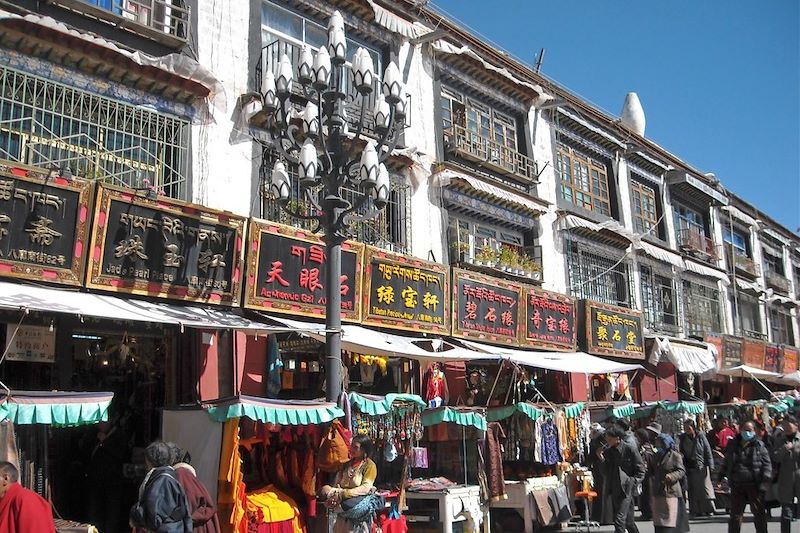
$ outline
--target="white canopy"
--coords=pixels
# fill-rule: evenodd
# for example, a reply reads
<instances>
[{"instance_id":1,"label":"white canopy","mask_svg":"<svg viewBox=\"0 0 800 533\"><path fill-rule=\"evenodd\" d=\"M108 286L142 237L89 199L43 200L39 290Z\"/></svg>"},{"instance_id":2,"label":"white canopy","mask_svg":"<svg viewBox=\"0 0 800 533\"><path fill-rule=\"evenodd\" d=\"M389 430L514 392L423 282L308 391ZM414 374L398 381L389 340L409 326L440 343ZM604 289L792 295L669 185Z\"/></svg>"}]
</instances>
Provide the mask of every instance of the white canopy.
<instances>
[{"instance_id":1,"label":"white canopy","mask_svg":"<svg viewBox=\"0 0 800 533\"><path fill-rule=\"evenodd\" d=\"M81 292L76 290L60 289L5 282L0 282L0 309L63 313L79 316L103 318L124 321L152 322L198 328L242 330L252 334L265 334L273 332L286 331L285 327L274 326L252 321L224 310L193 306L188 306ZM311 325L315 329L320 330L321 326Z\"/></svg>"},{"instance_id":2,"label":"white canopy","mask_svg":"<svg viewBox=\"0 0 800 533\"><path fill-rule=\"evenodd\" d=\"M710 267L701 264L687 259L685 262L686 270L693 272L702 276L714 278L729 284L729 279L726 273Z\"/></svg>"},{"instance_id":3,"label":"white canopy","mask_svg":"<svg viewBox=\"0 0 800 533\"><path fill-rule=\"evenodd\" d=\"M664 337L655 337L650 353L650 363L656 364L664 357L673 364L679 372L702 374L715 369L716 363L715 348L709 344L702 346L681 342Z\"/></svg>"},{"instance_id":4,"label":"white canopy","mask_svg":"<svg viewBox=\"0 0 800 533\"><path fill-rule=\"evenodd\" d=\"M780 374L760 369L746 365L739 365L734 367L718 370L719 375L734 377L752 377L768 381L776 381L782 378Z\"/></svg>"},{"instance_id":5,"label":"white canopy","mask_svg":"<svg viewBox=\"0 0 800 533\"><path fill-rule=\"evenodd\" d=\"M782 384L794 386L800 386L800 370L788 374L784 374L779 377L776 381Z\"/></svg>"}]
</instances>

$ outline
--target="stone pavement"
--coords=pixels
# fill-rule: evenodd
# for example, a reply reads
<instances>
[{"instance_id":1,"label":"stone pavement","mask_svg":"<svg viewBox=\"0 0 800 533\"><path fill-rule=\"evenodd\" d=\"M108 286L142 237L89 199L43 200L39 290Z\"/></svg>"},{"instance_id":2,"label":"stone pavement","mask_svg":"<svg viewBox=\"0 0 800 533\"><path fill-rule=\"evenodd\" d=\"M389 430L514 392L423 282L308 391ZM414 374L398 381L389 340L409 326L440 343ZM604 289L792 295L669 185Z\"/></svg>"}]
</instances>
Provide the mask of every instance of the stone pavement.
<instances>
[{"instance_id":1,"label":"stone pavement","mask_svg":"<svg viewBox=\"0 0 800 533\"><path fill-rule=\"evenodd\" d=\"M727 529L728 515L716 515L718 516L692 520L690 523L690 533L726 533ZM652 522L637 520L637 526L639 529L640 533L654 533L654 528ZM755 533L755 528L752 522L752 517L745 514L745 520L741 529L741 533ZM774 516L768 525L768 533L779 533L780 529L780 524ZM613 533L613 526L604 526L599 529L592 529L592 533ZM800 520L793 523L792 533L800 533ZM562 531L576 531L573 527ZM773 516L777 512L773 509Z\"/></svg>"}]
</instances>

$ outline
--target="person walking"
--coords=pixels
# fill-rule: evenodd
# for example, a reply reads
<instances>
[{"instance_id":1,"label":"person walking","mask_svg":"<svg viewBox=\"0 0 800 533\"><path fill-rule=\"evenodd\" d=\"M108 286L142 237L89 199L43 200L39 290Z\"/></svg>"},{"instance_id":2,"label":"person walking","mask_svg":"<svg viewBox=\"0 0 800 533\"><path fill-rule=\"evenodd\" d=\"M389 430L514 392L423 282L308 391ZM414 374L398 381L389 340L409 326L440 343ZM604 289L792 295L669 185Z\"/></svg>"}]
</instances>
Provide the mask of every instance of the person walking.
<instances>
[{"instance_id":1,"label":"person walking","mask_svg":"<svg viewBox=\"0 0 800 533\"><path fill-rule=\"evenodd\" d=\"M792 416L786 416L782 421L783 431L777 436L772 453L773 467L778 470L776 493L777 498L781 506L781 533L790 533L794 514L795 499L800 500L800 435L798 431L798 420Z\"/></svg>"},{"instance_id":2,"label":"person walking","mask_svg":"<svg viewBox=\"0 0 800 533\"><path fill-rule=\"evenodd\" d=\"M730 440L726 448L724 467L724 472L731 488L731 506L728 533L740 533L745 505L749 504L754 518L754 522L757 533L767 533L767 524L764 497L766 486L771 480L772 466L768 451L763 443L756 435L754 422L748 421L741 426L741 432L734 439Z\"/></svg>"},{"instance_id":3,"label":"person walking","mask_svg":"<svg viewBox=\"0 0 800 533\"><path fill-rule=\"evenodd\" d=\"M684 424L684 433L679 436L679 450L683 457L688 480L688 488L689 510L690 516L699 516L712 515L715 511L714 503L715 495L711 481L710 472L714 465L712 449L704 433L698 431L695 422L688 419Z\"/></svg>"},{"instance_id":4,"label":"person walking","mask_svg":"<svg viewBox=\"0 0 800 533\"><path fill-rule=\"evenodd\" d=\"M644 479L646 467L636 445L625 439L627 433L617 425L613 425L604 432L607 448L598 450L597 454L603 463L603 471L604 485L602 493L606 503L613 516L614 533L639 533L634 518L634 500L637 485Z\"/></svg>"},{"instance_id":5,"label":"person walking","mask_svg":"<svg viewBox=\"0 0 800 533\"><path fill-rule=\"evenodd\" d=\"M649 467L641 486L641 492L638 504L642 520L650 520L652 516L651 501L651 487L650 478L651 472ZM651 432L644 428L640 428L635 432L635 436L639 444L639 451L643 459L647 464L647 457L652 455L655 451L652 443L654 439Z\"/></svg>"},{"instance_id":6,"label":"person walking","mask_svg":"<svg viewBox=\"0 0 800 533\"><path fill-rule=\"evenodd\" d=\"M219 533L221 529L216 508L207 488L197 477L194 467L190 464L191 458L189 453L183 450L174 443L167 443L170 449L172 457L172 466L175 470L176 475L186 495L193 524L193 533Z\"/></svg>"},{"instance_id":7,"label":"person walking","mask_svg":"<svg viewBox=\"0 0 800 533\"><path fill-rule=\"evenodd\" d=\"M669 435L661 433L655 440L655 445L647 453L646 457L651 484L650 491L651 498L652 518L656 533L684 533L689 531L689 524L684 497L683 481L686 476L683 458L675 446L674 439Z\"/></svg>"},{"instance_id":8,"label":"person walking","mask_svg":"<svg viewBox=\"0 0 800 533\"><path fill-rule=\"evenodd\" d=\"M35 492L25 488L19 484L19 472L15 465L6 461L0 461L0 533L56 533L51 505Z\"/></svg>"},{"instance_id":9,"label":"person walking","mask_svg":"<svg viewBox=\"0 0 800 533\"><path fill-rule=\"evenodd\" d=\"M152 442L145 450L145 460L149 469L139 489L139 498L132 508L129 517L130 526L136 529L137 533L142 531L158 533L192 533L193 528L189 505L185 493L171 464L172 460L172 453L165 442Z\"/></svg>"}]
</instances>

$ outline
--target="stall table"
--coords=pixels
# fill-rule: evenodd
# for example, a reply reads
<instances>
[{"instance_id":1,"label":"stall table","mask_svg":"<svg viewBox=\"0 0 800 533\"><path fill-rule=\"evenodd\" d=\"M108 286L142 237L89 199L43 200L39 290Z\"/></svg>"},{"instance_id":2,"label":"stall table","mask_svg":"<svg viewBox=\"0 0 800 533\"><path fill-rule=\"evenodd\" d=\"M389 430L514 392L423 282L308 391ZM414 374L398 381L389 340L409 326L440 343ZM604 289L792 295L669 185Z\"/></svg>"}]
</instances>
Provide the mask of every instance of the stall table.
<instances>
[{"instance_id":1,"label":"stall table","mask_svg":"<svg viewBox=\"0 0 800 533\"><path fill-rule=\"evenodd\" d=\"M495 501L490 504L492 508L512 509L520 511L523 517L525 526L524 533L532 533L534 530L533 522L535 517L535 510L533 506L533 501L530 494L533 490L533 484L530 478L525 480L517 481L505 480L505 488L508 499Z\"/></svg>"},{"instance_id":2,"label":"stall table","mask_svg":"<svg viewBox=\"0 0 800 533\"><path fill-rule=\"evenodd\" d=\"M412 500L437 500L439 510L439 520L442 525L442 533L453 533L453 523L466 519L462 517L456 519L455 517L464 510L463 499L473 500L475 508L480 506L480 488L476 485L460 485L437 491L414 492L410 491L406 492L407 505L410 505ZM488 507L483 513L482 532L491 533L490 518ZM413 510L408 512L413 515Z\"/></svg>"}]
</instances>

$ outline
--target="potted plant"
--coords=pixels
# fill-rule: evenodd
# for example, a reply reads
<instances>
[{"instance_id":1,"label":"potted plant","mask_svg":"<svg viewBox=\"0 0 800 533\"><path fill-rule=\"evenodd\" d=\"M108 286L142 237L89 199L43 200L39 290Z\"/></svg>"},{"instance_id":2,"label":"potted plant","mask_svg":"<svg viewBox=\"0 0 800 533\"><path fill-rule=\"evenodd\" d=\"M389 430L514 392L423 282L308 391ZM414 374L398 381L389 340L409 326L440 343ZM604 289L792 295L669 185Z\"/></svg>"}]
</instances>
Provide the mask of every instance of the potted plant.
<instances>
[{"instance_id":1,"label":"potted plant","mask_svg":"<svg viewBox=\"0 0 800 533\"><path fill-rule=\"evenodd\" d=\"M507 272L511 272L514 268L514 261L515 261L513 248L503 245L500 249L499 257L498 262L501 269Z\"/></svg>"},{"instance_id":2,"label":"potted plant","mask_svg":"<svg viewBox=\"0 0 800 533\"><path fill-rule=\"evenodd\" d=\"M476 264L482 265L493 266L495 259L495 252L490 245L484 244L479 250L476 254Z\"/></svg>"},{"instance_id":3,"label":"potted plant","mask_svg":"<svg viewBox=\"0 0 800 533\"><path fill-rule=\"evenodd\" d=\"M458 251L459 257L461 262L471 263L473 262L473 258L470 253L470 247L469 242L462 241L458 243Z\"/></svg>"}]
</instances>

